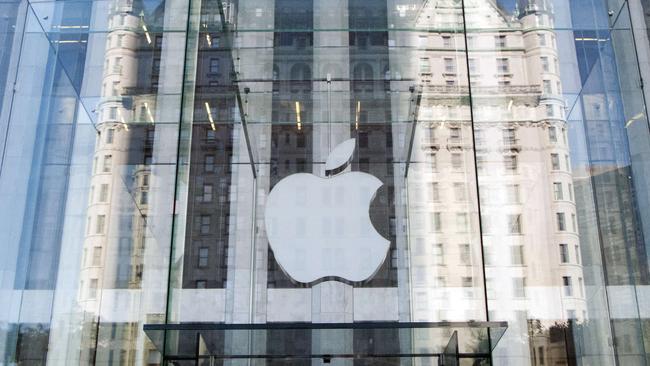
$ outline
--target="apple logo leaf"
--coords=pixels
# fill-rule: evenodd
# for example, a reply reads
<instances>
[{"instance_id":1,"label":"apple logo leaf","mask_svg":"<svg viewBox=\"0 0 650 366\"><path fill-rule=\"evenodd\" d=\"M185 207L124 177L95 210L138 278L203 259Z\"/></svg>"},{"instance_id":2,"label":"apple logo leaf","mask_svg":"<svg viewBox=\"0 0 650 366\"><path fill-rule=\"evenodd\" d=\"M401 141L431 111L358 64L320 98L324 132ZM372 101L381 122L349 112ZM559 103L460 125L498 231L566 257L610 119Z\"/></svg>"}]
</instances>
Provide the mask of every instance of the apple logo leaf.
<instances>
[{"instance_id":1,"label":"apple logo leaf","mask_svg":"<svg viewBox=\"0 0 650 366\"><path fill-rule=\"evenodd\" d=\"M325 168L325 172L326 176L332 176L337 174L345 170L350 163L356 144L356 139L352 138L345 141L336 146L330 153L326 161Z\"/></svg>"}]
</instances>

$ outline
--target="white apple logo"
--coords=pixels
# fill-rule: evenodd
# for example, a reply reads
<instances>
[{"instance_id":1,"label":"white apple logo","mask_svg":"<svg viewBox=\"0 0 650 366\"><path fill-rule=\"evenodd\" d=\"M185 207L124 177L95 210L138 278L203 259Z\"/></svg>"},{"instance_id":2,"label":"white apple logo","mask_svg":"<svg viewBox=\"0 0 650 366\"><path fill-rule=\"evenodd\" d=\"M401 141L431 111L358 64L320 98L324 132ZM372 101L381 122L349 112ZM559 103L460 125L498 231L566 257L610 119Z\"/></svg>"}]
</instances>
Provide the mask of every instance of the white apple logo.
<instances>
[{"instance_id":1,"label":"white apple logo","mask_svg":"<svg viewBox=\"0 0 650 366\"><path fill-rule=\"evenodd\" d=\"M290 277L299 282L308 283L324 278L334 277L353 282L364 281L373 276L385 259L390 243L376 231L370 220L369 209L372 200L382 183L378 178L364 172L352 172L340 173L349 165L355 146L355 139L349 139L337 146L330 154L326 163L326 179L310 174L300 173L289 176L277 183L268 196L265 212L265 224L267 236L277 262Z\"/></svg>"}]
</instances>

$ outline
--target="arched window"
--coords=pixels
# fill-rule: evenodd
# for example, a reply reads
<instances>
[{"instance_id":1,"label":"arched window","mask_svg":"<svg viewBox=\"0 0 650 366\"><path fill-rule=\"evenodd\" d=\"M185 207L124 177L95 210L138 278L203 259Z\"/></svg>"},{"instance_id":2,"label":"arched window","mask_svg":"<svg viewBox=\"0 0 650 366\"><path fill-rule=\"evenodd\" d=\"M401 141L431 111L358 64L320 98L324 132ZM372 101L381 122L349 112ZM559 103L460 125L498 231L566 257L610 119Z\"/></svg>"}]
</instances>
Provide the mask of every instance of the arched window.
<instances>
[{"instance_id":1,"label":"arched window","mask_svg":"<svg viewBox=\"0 0 650 366\"><path fill-rule=\"evenodd\" d=\"M293 80L302 80L304 81L311 80L311 70L310 68L307 64L301 63L300 63L293 65L290 72L292 81Z\"/></svg>"},{"instance_id":2,"label":"arched window","mask_svg":"<svg viewBox=\"0 0 650 366\"><path fill-rule=\"evenodd\" d=\"M373 70L371 66L369 64L365 63L359 63L354 67L353 72L353 78L356 80L372 80L373 78Z\"/></svg>"}]
</instances>

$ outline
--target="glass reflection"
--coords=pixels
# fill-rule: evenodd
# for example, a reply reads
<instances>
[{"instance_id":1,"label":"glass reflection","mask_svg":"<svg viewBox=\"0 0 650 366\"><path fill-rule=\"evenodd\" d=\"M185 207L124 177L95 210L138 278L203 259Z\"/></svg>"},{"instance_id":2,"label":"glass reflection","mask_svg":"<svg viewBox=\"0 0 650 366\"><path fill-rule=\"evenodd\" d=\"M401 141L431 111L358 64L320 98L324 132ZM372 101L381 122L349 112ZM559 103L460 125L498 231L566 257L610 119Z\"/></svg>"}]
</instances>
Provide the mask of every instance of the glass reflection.
<instances>
[{"instance_id":1,"label":"glass reflection","mask_svg":"<svg viewBox=\"0 0 650 366\"><path fill-rule=\"evenodd\" d=\"M642 1L454 0L424 1L393 0L155 1L143 0L0 2L0 70L2 153L0 194L6 205L0 223L5 253L0 264L0 364L182 364L198 354L204 364L237 364L218 355L259 353L258 364L320 364L325 358L311 358L315 350L345 354L332 364L432 364L447 356L437 336L396 326L401 323L434 324L444 329L445 342L453 336L450 322L469 325L490 321L508 322L503 338L479 331L458 332L457 347L472 354L462 363L646 365L650 324L646 307L650 277L646 238L650 235L649 136L643 81L649 52ZM325 162L336 145L353 137L357 143L348 170L369 173L383 182L367 210L375 229L391 244L372 278L355 283L330 277L301 284L286 273L268 242L264 214L269 193L282 179L301 172L325 178ZM332 337L313 329L203 334L200 328L223 324L293 324L297 323L348 324L361 327ZM143 329L152 324L187 327L182 331L163 330L161 342ZM362 328L370 321L397 325L386 329ZM322 198L332 206L345 194ZM418 356L403 360L404 348ZM335 252L322 263L342 259ZM336 230L337 222L316 224Z\"/></svg>"}]
</instances>

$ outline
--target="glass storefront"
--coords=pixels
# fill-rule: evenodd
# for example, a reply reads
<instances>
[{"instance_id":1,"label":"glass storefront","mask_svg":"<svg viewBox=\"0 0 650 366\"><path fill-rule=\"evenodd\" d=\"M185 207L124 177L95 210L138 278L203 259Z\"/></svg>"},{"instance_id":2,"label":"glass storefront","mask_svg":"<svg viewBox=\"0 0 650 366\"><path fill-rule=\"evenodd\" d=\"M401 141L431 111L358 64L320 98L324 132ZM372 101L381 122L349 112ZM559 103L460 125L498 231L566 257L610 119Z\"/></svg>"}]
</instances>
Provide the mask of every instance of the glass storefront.
<instances>
[{"instance_id":1,"label":"glass storefront","mask_svg":"<svg viewBox=\"0 0 650 366\"><path fill-rule=\"evenodd\" d=\"M0 366L25 365L614 365L650 364L650 132L644 80L650 80L649 3L639 0L0 0L0 358Z\"/></svg>"}]
</instances>

